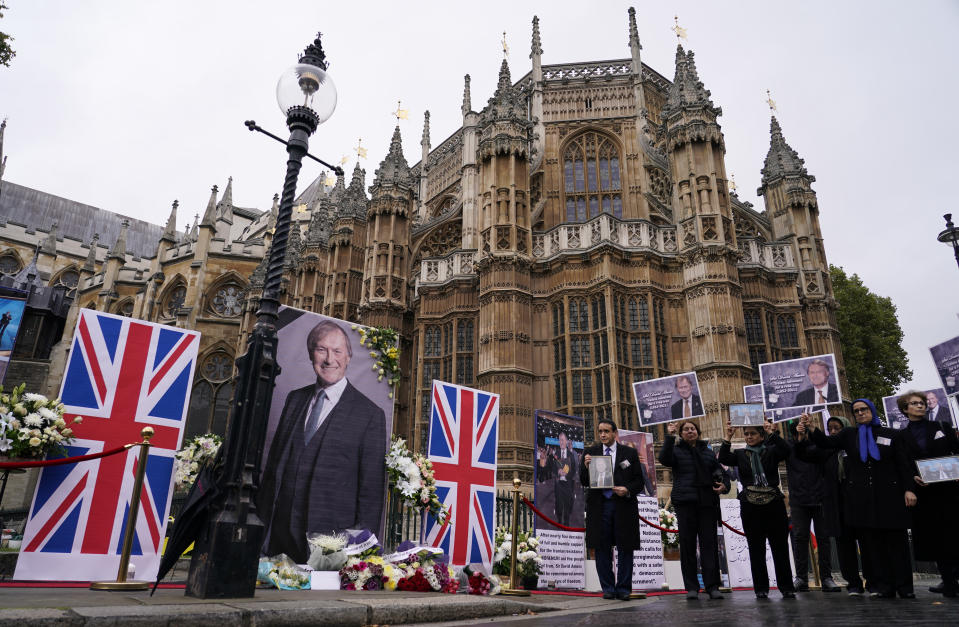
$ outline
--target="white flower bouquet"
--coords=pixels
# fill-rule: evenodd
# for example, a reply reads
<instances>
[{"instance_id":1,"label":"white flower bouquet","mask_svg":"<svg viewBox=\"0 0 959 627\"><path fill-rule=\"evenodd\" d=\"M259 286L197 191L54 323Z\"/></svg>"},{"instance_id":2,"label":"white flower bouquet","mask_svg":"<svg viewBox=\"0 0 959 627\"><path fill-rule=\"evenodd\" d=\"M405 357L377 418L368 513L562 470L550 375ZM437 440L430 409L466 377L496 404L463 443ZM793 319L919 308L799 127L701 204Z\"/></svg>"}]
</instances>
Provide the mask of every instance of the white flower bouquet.
<instances>
[{"instance_id":1,"label":"white flower bouquet","mask_svg":"<svg viewBox=\"0 0 959 627\"><path fill-rule=\"evenodd\" d=\"M24 393L25 384L20 384L7 395L0 385L0 454L15 458L41 458L50 454L65 455L66 451L64 447L73 440L73 425L81 423L83 418L76 416L69 424L64 418L64 405L58 400L50 400L44 395L33 393Z\"/></svg>"},{"instance_id":2,"label":"white flower bouquet","mask_svg":"<svg viewBox=\"0 0 959 627\"><path fill-rule=\"evenodd\" d=\"M517 577L532 577L543 573L543 561L538 552L539 541L537 537L528 532L518 530L517 537L518 542L516 555L517 563ZM512 535L508 533L506 527L498 527L495 536L495 543L496 549L493 559L493 572L498 575L509 576L510 572L512 543Z\"/></svg>"},{"instance_id":3,"label":"white flower bouquet","mask_svg":"<svg viewBox=\"0 0 959 627\"><path fill-rule=\"evenodd\" d=\"M214 459L222 443L222 437L210 433L196 436L185 443L183 447L175 455L175 489L180 490L189 490L195 481L201 467Z\"/></svg>"},{"instance_id":4,"label":"white flower bouquet","mask_svg":"<svg viewBox=\"0 0 959 627\"><path fill-rule=\"evenodd\" d=\"M674 548L679 546L678 538L678 522L674 512L664 508L660 508L659 513L659 520L660 526L670 529L676 529L676 532L672 532L661 531L662 541L664 546Z\"/></svg>"},{"instance_id":5,"label":"white flower bouquet","mask_svg":"<svg viewBox=\"0 0 959 627\"><path fill-rule=\"evenodd\" d=\"M307 538L310 549L310 556L307 563L315 571L339 571L347 561L347 556L344 551L347 544L347 536L340 534L308 534Z\"/></svg>"},{"instance_id":6,"label":"white flower bouquet","mask_svg":"<svg viewBox=\"0 0 959 627\"><path fill-rule=\"evenodd\" d=\"M390 484L406 505L420 511L425 510L441 524L445 521L449 511L437 498L436 485L431 462L422 454L410 452L403 439L393 436L390 447L386 455L386 465Z\"/></svg>"}]
</instances>

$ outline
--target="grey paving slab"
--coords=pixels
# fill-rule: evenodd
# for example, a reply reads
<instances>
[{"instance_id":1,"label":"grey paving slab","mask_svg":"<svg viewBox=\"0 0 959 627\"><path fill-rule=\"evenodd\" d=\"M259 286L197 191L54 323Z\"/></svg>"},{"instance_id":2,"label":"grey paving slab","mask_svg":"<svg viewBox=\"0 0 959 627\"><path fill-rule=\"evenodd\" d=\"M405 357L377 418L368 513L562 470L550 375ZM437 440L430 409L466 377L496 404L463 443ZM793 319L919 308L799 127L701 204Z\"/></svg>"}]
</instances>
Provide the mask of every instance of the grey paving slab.
<instances>
[{"instance_id":1,"label":"grey paving slab","mask_svg":"<svg viewBox=\"0 0 959 627\"><path fill-rule=\"evenodd\" d=\"M39 627L49 625L81 625L83 621L69 610L65 609L43 608L33 609L6 609L0 610L0 625L7 625L21 627Z\"/></svg>"},{"instance_id":2,"label":"grey paving slab","mask_svg":"<svg viewBox=\"0 0 959 627\"><path fill-rule=\"evenodd\" d=\"M303 625L357 627L369 624L368 618L369 610L365 604L349 603L333 600L296 600L292 601L262 601L254 603L229 603L228 605L244 612L246 624L263 627Z\"/></svg>"},{"instance_id":3,"label":"grey paving slab","mask_svg":"<svg viewBox=\"0 0 959 627\"><path fill-rule=\"evenodd\" d=\"M99 627L137 625L175 625L201 624L205 627L231 626L245 624L244 610L220 604L207 603L200 605L133 605L97 607L76 607L71 610L84 621L82 625Z\"/></svg>"}]
</instances>

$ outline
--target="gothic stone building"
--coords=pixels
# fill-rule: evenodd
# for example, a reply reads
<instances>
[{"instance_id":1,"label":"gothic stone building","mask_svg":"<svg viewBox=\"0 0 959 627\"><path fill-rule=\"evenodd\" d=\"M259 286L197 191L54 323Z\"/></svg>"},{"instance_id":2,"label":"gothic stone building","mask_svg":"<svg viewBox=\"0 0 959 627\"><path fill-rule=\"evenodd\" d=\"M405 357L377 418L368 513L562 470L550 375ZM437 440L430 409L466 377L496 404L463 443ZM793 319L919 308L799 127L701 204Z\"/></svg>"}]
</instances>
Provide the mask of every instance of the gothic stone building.
<instances>
[{"instance_id":1,"label":"gothic stone building","mask_svg":"<svg viewBox=\"0 0 959 627\"><path fill-rule=\"evenodd\" d=\"M469 75L465 77L461 127L434 147L426 113L419 164L408 165L398 128L368 190L358 164L348 186L342 176L330 187L319 178L297 199L283 294L285 304L371 325L392 327L401 331L403 380L397 396L395 430L420 447L426 444L431 383L436 378L501 394L499 481L532 480L534 411L541 408L584 417L589 441L600 418L613 418L621 428L638 429L631 383L695 369L708 415L702 424L706 437L721 437L727 404L743 400L742 386L758 382L758 363L833 352L843 364L812 177L773 117L769 151L762 169L763 213L737 198L729 188L724 161L725 141L718 119L721 113L697 74L693 52L677 48L672 80L642 64L634 10L629 10L629 58L544 66L538 19L532 19L531 69L515 82L504 59L495 92L478 111L472 104ZM78 305L199 329L204 337L188 427L191 434L226 428L232 360L241 352L262 283L275 212L234 208L230 184L222 198L214 191L203 217L183 234L175 229L175 210L165 228L138 222L97 232L116 232L106 249L87 230L67 236L53 211L37 217L52 224L25 226L8 217L0 228L0 270L17 277L35 259L39 280L48 286L69 269L76 293L64 336L67 340ZM49 361L51 390L58 385L63 356L54 349ZM5 182L0 204L8 212L7 189L25 190Z\"/></svg>"}]
</instances>

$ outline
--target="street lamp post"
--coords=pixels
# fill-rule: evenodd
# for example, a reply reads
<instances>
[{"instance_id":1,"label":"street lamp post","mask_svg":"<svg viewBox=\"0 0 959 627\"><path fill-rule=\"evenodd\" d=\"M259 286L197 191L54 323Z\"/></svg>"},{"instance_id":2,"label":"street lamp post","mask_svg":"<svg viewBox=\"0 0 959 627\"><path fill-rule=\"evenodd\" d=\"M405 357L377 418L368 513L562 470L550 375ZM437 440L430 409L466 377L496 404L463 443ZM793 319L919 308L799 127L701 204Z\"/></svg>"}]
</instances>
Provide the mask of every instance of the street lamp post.
<instances>
[{"instance_id":1,"label":"street lamp post","mask_svg":"<svg viewBox=\"0 0 959 627\"><path fill-rule=\"evenodd\" d=\"M319 33L314 42L307 47L297 63L283 74L277 83L277 98L290 132L287 167L268 263L266 277L255 325L249 338L246 354L237 360L236 388L231 419L224 447L220 484L225 496L215 504L207 525L196 542L186 589L186 595L202 598L237 598L254 596L258 562L266 525L257 515L254 498L255 482L258 478L275 378L279 372L276 356L279 296L297 180L303 157L307 154L309 138L320 124L331 116L336 106L336 89L327 71L326 61Z\"/></svg>"},{"instance_id":2,"label":"street lamp post","mask_svg":"<svg viewBox=\"0 0 959 627\"><path fill-rule=\"evenodd\" d=\"M943 215L946 222L946 229L939 233L937 237L938 241L949 244L953 247L955 257L958 265L959 263L959 229L952 223L952 213Z\"/></svg>"}]
</instances>

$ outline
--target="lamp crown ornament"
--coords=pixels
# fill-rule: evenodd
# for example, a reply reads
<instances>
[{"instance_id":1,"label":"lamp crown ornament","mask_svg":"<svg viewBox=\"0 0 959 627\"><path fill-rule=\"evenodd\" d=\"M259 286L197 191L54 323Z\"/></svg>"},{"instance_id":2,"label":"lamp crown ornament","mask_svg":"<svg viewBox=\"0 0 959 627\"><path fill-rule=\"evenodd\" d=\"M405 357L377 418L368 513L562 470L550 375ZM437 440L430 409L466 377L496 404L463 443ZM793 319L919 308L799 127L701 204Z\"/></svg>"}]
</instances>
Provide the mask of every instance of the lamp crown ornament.
<instances>
[{"instance_id":1,"label":"lamp crown ornament","mask_svg":"<svg viewBox=\"0 0 959 627\"><path fill-rule=\"evenodd\" d=\"M322 33L318 32L315 40L304 49L304 53L299 58L299 63L313 65L326 71L328 67L326 60L326 56L323 50L321 41Z\"/></svg>"}]
</instances>

